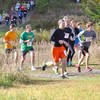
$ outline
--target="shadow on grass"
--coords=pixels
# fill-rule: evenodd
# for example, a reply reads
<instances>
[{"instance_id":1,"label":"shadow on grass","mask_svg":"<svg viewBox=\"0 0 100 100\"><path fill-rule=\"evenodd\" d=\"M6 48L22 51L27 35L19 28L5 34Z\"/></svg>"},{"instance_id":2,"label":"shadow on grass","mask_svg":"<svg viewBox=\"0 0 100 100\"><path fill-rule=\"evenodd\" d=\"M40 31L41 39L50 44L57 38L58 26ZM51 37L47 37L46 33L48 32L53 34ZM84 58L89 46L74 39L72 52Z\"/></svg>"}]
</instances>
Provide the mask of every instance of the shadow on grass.
<instances>
[{"instance_id":1,"label":"shadow on grass","mask_svg":"<svg viewBox=\"0 0 100 100\"><path fill-rule=\"evenodd\" d=\"M42 78L44 79L39 79L27 80L17 82L25 85L42 85L53 84L61 82L63 82L63 80L54 80L46 79Z\"/></svg>"},{"instance_id":2,"label":"shadow on grass","mask_svg":"<svg viewBox=\"0 0 100 100\"><path fill-rule=\"evenodd\" d=\"M1 75L2 77L0 79L0 88L5 88L3 89L9 88L13 88L11 87L18 88L21 86L19 85L42 85L53 84L61 82L63 82L63 79L58 80L60 79L56 79L42 78L34 78L33 76L33 78L28 75L25 75L20 73L16 75L9 74L5 74Z\"/></svg>"},{"instance_id":3,"label":"shadow on grass","mask_svg":"<svg viewBox=\"0 0 100 100\"><path fill-rule=\"evenodd\" d=\"M88 65L99 66L100 66L100 63L96 64L95 63L91 63Z\"/></svg>"}]
</instances>

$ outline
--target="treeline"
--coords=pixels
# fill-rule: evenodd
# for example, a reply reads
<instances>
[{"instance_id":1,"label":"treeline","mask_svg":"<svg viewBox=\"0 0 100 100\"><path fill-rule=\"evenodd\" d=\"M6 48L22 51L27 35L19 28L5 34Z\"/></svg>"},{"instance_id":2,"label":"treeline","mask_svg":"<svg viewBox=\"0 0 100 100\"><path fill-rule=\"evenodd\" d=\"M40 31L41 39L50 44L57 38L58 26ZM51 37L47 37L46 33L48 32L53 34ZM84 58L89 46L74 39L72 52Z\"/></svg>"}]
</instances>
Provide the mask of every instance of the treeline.
<instances>
[{"instance_id":1,"label":"treeline","mask_svg":"<svg viewBox=\"0 0 100 100\"><path fill-rule=\"evenodd\" d=\"M19 0L0 0L0 12L6 11L10 9L10 7L14 5L16 2L17 1Z\"/></svg>"},{"instance_id":2,"label":"treeline","mask_svg":"<svg viewBox=\"0 0 100 100\"><path fill-rule=\"evenodd\" d=\"M58 10L58 6L60 8L64 8L65 6L66 3L67 4L75 1L76 0L62 0L64 1L60 0L36 0L36 2L37 8L40 13L44 13L50 9L56 8L55 9L57 8ZM63 4L64 2L65 3L64 6ZM62 2L62 3L61 4L61 2Z\"/></svg>"},{"instance_id":3,"label":"treeline","mask_svg":"<svg viewBox=\"0 0 100 100\"><path fill-rule=\"evenodd\" d=\"M72 3L75 3L76 0L36 0L36 8L39 13L44 13L49 11L50 10L54 11L56 9L62 9L63 12L64 8L65 10L67 6ZM99 22L100 20L100 0L80 0L81 2L82 8L83 6L84 15L88 16L89 18L96 22ZM11 6L13 6L16 2L17 1L19 0L0 0L0 12L9 10ZM72 9L71 7L70 9ZM73 13L72 14L73 16Z\"/></svg>"},{"instance_id":4,"label":"treeline","mask_svg":"<svg viewBox=\"0 0 100 100\"><path fill-rule=\"evenodd\" d=\"M85 13L88 17L89 17L95 22L99 22L100 24L100 0L83 0L82 4L83 3L82 5Z\"/></svg>"}]
</instances>

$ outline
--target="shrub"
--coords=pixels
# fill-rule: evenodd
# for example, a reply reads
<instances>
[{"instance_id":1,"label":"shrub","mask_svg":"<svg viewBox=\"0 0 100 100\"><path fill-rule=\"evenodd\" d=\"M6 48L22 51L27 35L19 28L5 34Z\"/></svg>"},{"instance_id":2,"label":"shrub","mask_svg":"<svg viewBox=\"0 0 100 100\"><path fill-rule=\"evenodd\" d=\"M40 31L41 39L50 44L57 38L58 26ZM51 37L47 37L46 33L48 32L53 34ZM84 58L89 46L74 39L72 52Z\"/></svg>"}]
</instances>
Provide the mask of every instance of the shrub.
<instances>
[{"instance_id":1,"label":"shrub","mask_svg":"<svg viewBox=\"0 0 100 100\"><path fill-rule=\"evenodd\" d=\"M37 0L36 3L38 10L40 13L45 13L48 9L48 0Z\"/></svg>"},{"instance_id":2,"label":"shrub","mask_svg":"<svg viewBox=\"0 0 100 100\"><path fill-rule=\"evenodd\" d=\"M87 16L91 18L93 20L97 22L100 20L100 1L98 0L86 0L84 1L83 2L83 7L85 12Z\"/></svg>"},{"instance_id":3,"label":"shrub","mask_svg":"<svg viewBox=\"0 0 100 100\"><path fill-rule=\"evenodd\" d=\"M15 79L14 75L10 74L5 73L7 74L3 73L1 73L0 76L0 86L2 86L7 87L12 86L13 82Z\"/></svg>"}]
</instances>

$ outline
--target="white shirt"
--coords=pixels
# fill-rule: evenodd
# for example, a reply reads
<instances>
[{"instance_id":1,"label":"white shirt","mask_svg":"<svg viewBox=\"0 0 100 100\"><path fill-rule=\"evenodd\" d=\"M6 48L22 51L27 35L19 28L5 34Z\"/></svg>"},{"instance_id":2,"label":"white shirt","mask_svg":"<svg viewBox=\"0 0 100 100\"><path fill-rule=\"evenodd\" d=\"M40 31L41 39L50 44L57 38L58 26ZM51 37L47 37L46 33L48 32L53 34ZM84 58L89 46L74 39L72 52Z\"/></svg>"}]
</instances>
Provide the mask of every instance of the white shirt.
<instances>
[{"instance_id":1,"label":"white shirt","mask_svg":"<svg viewBox=\"0 0 100 100\"><path fill-rule=\"evenodd\" d=\"M31 8L30 7L30 4L28 2L27 4L27 9Z\"/></svg>"},{"instance_id":2,"label":"white shirt","mask_svg":"<svg viewBox=\"0 0 100 100\"><path fill-rule=\"evenodd\" d=\"M30 3L32 7L34 5L34 1L32 1Z\"/></svg>"}]
</instances>

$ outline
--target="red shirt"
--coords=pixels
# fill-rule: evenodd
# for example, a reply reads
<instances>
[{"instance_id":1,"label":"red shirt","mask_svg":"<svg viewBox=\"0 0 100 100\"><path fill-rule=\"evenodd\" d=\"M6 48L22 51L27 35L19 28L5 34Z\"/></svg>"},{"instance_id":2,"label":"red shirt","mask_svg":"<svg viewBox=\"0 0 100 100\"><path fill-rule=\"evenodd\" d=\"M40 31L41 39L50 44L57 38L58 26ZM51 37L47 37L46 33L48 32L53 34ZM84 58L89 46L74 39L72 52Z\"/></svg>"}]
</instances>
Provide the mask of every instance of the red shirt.
<instances>
[{"instance_id":1,"label":"red shirt","mask_svg":"<svg viewBox=\"0 0 100 100\"><path fill-rule=\"evenodd\" d=\"M23 5L21 7L22 12L23 11L25 10L25 9Z\"/></svg>"}]
</instances>

